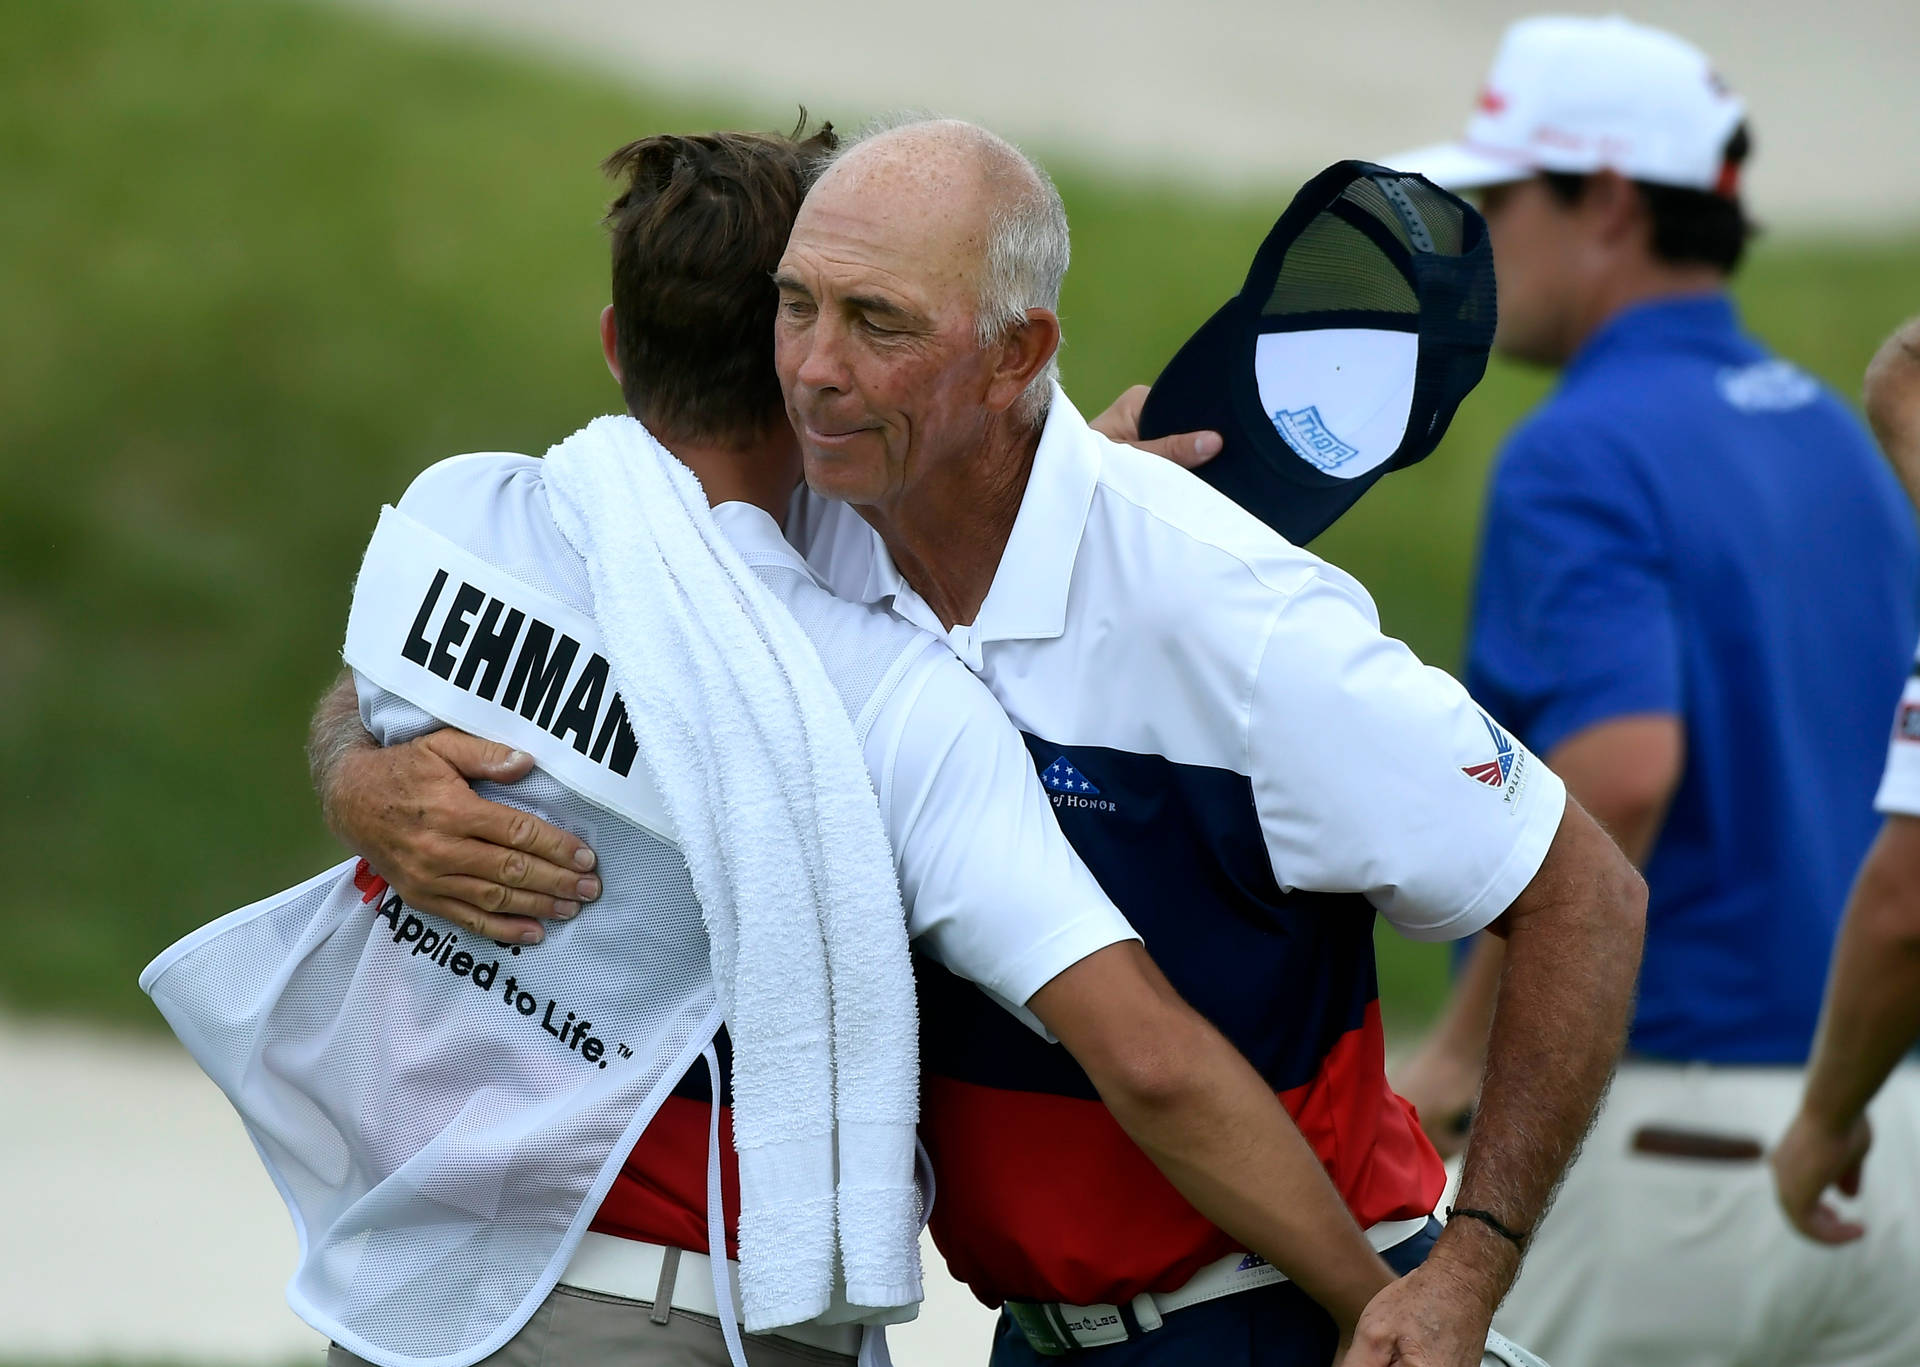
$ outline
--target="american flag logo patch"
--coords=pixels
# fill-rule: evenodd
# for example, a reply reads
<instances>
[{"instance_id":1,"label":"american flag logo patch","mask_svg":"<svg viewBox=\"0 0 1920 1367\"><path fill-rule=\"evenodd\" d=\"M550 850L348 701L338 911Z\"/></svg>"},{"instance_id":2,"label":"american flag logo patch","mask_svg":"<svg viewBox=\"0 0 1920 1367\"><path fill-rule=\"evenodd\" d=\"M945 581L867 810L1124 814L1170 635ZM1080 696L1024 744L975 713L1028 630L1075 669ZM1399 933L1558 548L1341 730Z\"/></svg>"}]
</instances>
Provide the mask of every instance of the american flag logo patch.
<instances>
[{"instance_id":1,"label":"american flag logo patch","mask_svg":"<svg viewBox=\"0 0 1920 1367\"><path fill-rule=\"evenodd\" d=\"M1511 775L1516 755L1513 741L1482 712L1482 720L1495 746L1495 755L1493 759L1469 766L1463 766L1462 771L1469 778L1496 789L1504 788Z\"/></svg>"},{"instance_id":2,"label":"american flag logo patch","mask_svg":"<svg viewBox=\"0 0 1920 1367\"><path fill-rule=\"evenodd\" d=\"M1041 775L1042 785L1051 791L1078 796L1098 796L1101 790L1090 782L1062 755L1054 761Z\"/></svg>"}]
</instances>

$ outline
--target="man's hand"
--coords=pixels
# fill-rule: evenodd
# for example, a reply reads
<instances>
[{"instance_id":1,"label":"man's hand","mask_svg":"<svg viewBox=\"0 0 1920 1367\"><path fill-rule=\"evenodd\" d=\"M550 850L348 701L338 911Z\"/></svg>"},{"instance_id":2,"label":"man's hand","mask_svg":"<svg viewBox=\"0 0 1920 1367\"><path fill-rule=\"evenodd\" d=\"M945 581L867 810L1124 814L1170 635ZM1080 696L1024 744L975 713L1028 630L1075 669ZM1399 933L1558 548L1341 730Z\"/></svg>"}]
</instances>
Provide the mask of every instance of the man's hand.
<instances>
[{"instance_id":1,"label":"man's hand","mask_svg":"<svg viewBox=\"0 0 1920 1367\"><path fill-rule=\"evenodd\" d=\"M1140 440L1139 419L1149 391L1149 386L1137 385L1127 390L1106 410L1088 423L1092 428L1112 440L1132 445L1190 469L1205 464L1223 449L1223 440L1218 433L1210 431L1184 433L1148 441Z\"/></svg>"},{"instance_id":2,"label":"man's hand","mask_svg":"<svg viewBox=\"0 0 1920 1367\"><path fill-rule=\"evenodd\" d=\"M1340 1367L1479 1367L1485 1347L1492 1312L1476 1288L1453 1281L1442 1266L1422 1266L1379 1292L1364 1310L1345 1355L1337 1360Z\"/></svg>"},{"instance_id":3,"label":"man's hand","mask_svg":"<svg viewBox=\"0 0 1920 1367\"><path fill-rule=\"evenodd\" d=\"M1803 1112L1798 1115L1773 1152L1771 1162L1778 1199L1789 1221L1804 1237L1819 1243L1838 1246L1858 1239L1866 1232L1862 1224L1844 1220L1834 1207L1821 1198L1830 1185L1849 1197L1859 1194L1862 1165L1872 1143L1871 1125L1863 1115L1844 1133L1834 1134Z\"/></svg>"},{"instance_id":4,"label":"man's hand","mask_svg":"<svg viewBox=\"0 0 1920 1367\"><path fill-rule=\"evenodd\" d=\"M534 766L527 754L449 728L396 747L354 746L336 757L321 778L321 799L329 825L348 846L360 853L411 907L443 917L472 933L509 943L537 943L544 935L539 919L568 919L602 892L593 852L575 837L517 809L487 801L471 791L470 778L509 784L525 777Z\"/></svg>"}]
</instances>

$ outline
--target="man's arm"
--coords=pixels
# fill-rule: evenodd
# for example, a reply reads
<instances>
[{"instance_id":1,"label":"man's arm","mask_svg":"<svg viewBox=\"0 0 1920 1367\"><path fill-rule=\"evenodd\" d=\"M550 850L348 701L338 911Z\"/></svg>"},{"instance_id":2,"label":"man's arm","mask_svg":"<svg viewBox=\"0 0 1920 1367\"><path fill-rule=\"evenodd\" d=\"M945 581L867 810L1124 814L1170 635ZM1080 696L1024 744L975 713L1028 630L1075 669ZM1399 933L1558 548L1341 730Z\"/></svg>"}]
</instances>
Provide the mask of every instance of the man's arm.
<instances>
[{"instance_id":1,"label":"man's arm","mask_svg":"<svg viewBox=\"0 0 1920 1367\"><path fill-rule=\"evenodd\" d=\"M1073 1055L1123 1129L1196 1209L1301 1285L1349 1331L1368 1297L1391 1277L1271 1087L1222 1035L1177 995L1063 835L1028 750L986 687L945 650L935 647L891 699L867 738L868 759L895 854L915 947L1051 1033Z\"/></svg>"},{"instance_id":2,"label":"man's arm","mask_svg":"<svg viewBox=\"0 0 1920 1367\"><path fill-rule=\"evenodd\" d=\"M1027 1006L1071 1052L1121 1126L1187 1200L1217 1226L1285 1272L1334 1317L1345 1336L1372 1297L1394 1277L1367 1242L1321 1164L1269 1087L1231 1044L1179 997L1137 941L1100 949L1059 975L1032 997Z\"/></svg>"},{"instance_id":3,"label":"man's arm","mask_svg":"<svg viewBox=\"0 0 1920 1367\"><path fill-rule=\"evenodd\" d=\"M1644 929L1645 885L1617 847L1571 799L1545 862L1517 901L1493 925L1508 943L1497 993L1478 1117L1466 1152L1455 1211L1482 1211L1522 1237L1542 1218L1565 1168L1583 1140L1624 1039ZM1356 1333L1353 1364L1427 1360L1395 1357L1400 1341L1435 1320L1464 1295L1490 1318L1518 1273L1523 1250L1482 1219L1456 1215L1422 1267L1379 1294Z\"/></svg>"},{"instance_id":4,"label":"man's arm","mask_svg":"<svg viewBox=\"0 0 1920 1367\"><path fill-rule=\"evenodd\" d=\"M444 917L467 930L504 942L537 943L543 935L539 920L571 917L601 893L593 852L577 838L517 809L486 801L471 791L470 779L512 784L532 772L531 756L448 728L403 744L382 749L362 725L352 671L344 671L316 708L308 744L309 762L327 825L342 842L363 857L411 907Z\"/></svg>"},{"instance_id":5,"label":"man's arm","mask_svg":"<svg viewBox=\"0 0 1920 1367\"><path fill-rule=\"evenodd\" d=\"M1569 737L1549 753L1548 765L1563 778L1571 797L1608 831L1635 866L1645 868L1684 764L1684 730L1677 716L1652 714L1610 719ZM1466 957L1437 1023L1394 1080L1396 1090L1415 1105L1428 1136L1445 1157L1462 1149L1484 1070L1487 1041L1505 957L1504 941L1491 934L1478 937Z\"/></svg>"},{"instance_id":6,"label":"man's arm","mask_svg":"<svg viewBox=\"0 0 1920 1367\"><path fill-rule=\"evenodd\" d=\"M1820 1025L1800 1111L1771 1156L1777 1192L1789 1220L1808 1238L1827 1244L1847 1243L1865 1233L1862 1225L1845 1221L1821 1197L1830 1184L1850 1195L1857 1193L1862 1163L1872 1139L1865 1107L1920 1035L1920 817L1892 815L1887 820L1859 872L1837 942Z\"/></svg>"}]
</instances>

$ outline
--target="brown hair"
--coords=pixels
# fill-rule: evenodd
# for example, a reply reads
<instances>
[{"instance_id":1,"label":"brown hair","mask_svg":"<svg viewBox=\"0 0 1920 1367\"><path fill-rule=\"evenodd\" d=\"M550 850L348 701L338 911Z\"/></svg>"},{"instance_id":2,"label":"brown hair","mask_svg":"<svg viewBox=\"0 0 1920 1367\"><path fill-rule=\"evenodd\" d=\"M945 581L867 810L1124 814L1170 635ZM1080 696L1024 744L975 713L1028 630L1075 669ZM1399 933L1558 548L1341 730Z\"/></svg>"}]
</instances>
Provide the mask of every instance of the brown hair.
<instances>
[{"instance_id":1,"label":"brown hair","mask_svg":"<svg viewBox=\"0 0 1920 1367\"><path fill-rule=\"evenodd\" d=\"M629 410L660 436L702 441L748 441L763 435L786 417L773 365L773 334L777 292L771 282L816 165L838 145L830 123L805 136L805 110L791 135L733 132L654 136L630 143L608 156L601 169L626 185L604 216L611 233L612 295L623 391Z\"/></svg>"}]
</instances>

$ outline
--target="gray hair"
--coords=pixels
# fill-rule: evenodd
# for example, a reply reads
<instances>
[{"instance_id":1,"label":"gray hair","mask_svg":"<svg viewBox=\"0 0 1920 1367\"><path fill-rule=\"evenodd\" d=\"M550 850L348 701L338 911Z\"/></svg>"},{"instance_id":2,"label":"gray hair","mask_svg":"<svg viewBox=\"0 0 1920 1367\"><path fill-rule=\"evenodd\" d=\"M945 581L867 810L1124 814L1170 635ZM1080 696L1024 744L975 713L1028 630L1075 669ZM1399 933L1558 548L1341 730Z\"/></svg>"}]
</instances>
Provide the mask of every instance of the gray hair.
<instances>
[{"instance_id":1,"label":"gray hair","mask_svg":"<svg viewBox=\"0 0 1920 1367\"><path fill-rule=\"evenodd\" d=\"M937 118L918 111L886 115L867 124L820 168L822 172L856 148L883 135L918 126L944 124L977 147L988 181L1002 192L991 211L976 306L975 337L980 347L994 346L1026 322L1028 309L1041 308L1057 313L1061 286L1070 261L1069 227L1060 194L1046 171L1012 143L977 125ZM1057 350L1015 403L1014 416L1035 430L1045 423L1059 372Z\"/></svg>"}]
</instances>

